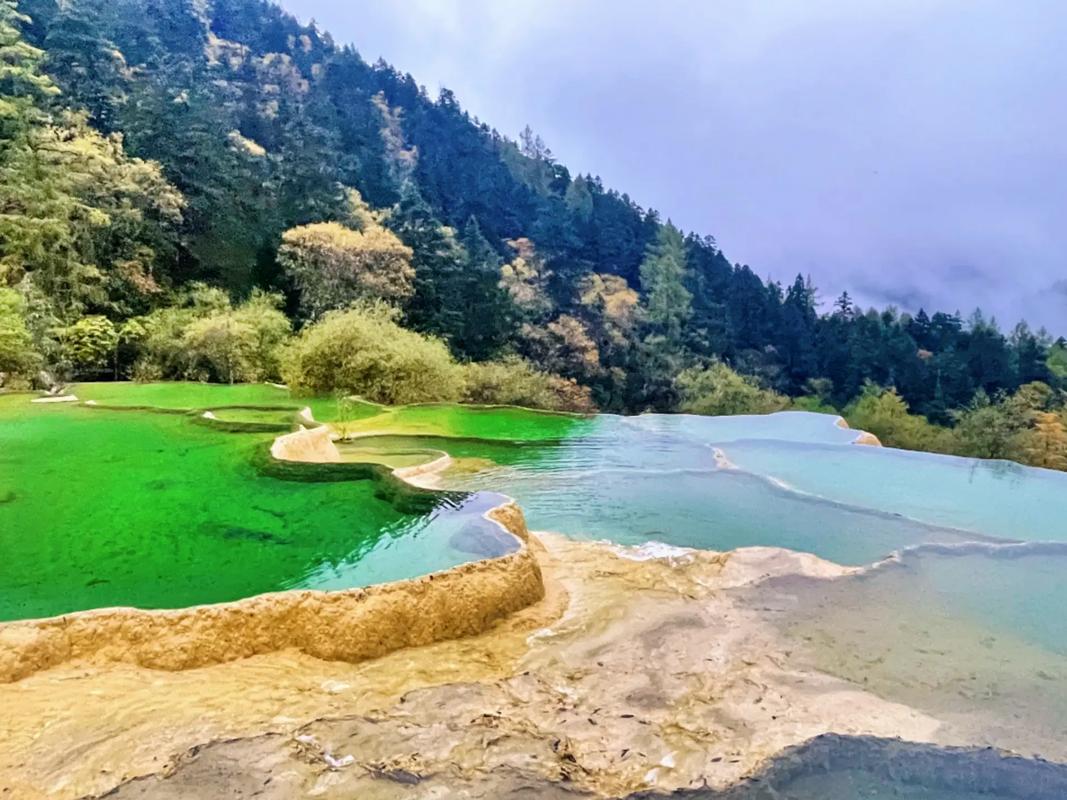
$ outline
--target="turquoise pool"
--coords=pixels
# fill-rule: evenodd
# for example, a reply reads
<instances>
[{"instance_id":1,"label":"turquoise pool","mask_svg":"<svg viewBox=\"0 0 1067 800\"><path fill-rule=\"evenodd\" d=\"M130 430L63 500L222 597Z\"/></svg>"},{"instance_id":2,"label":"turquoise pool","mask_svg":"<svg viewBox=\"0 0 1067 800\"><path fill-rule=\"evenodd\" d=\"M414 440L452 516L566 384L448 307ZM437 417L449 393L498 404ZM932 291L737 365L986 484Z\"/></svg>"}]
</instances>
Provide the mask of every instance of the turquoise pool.
<instances>
[{"instance_id":1,"label":"turquoise pool","mask_svg":"<svg viewBox=\"0 0 1067 800\"><path fill-rule=\"evenodd\" d=\"M1067 474L1031 469L1004 462L986 462L855 445L856 432L838 427L833 416L791 412L760 417L710 418L658 415L629 418L603 416L555 445L507 459L486 451L487 465L445 476L449 488L501 490L520 501L533 527L632 545L654 540L674 545L724 550L747 545L781 546L813 553L839 563L862 566L896 551L928 542L1067 540Z\"/></svg>"}]
</instances>

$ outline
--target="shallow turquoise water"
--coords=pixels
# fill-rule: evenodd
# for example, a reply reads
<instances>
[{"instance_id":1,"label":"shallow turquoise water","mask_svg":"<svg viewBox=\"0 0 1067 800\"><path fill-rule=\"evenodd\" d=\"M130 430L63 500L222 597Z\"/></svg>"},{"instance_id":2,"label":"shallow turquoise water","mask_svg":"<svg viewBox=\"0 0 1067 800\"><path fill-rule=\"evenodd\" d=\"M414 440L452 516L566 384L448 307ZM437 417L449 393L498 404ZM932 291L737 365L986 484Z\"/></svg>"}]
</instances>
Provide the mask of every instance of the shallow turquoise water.
<instances>
[{"instance_id":1,"label":"shallow turquoise water","mask_svg":"<svg viewBox=\"0 0 1067 800\"><path fill-rule=\"evenodd\" d=\"M868 574L828 582L794 577L776 579L737 593L777 627L797 662L854 683L882 697L916 708L952 725L950 739L1067 761L1067 616L1063 612L1067 605L1067 557L1034 548L1019 548L1012 555L981 553L948 555L934 552L909 553L902 562Z\"/></svg>"},{"instance_id":2,"label":"shallow turquoise water","mask_svg":"<svg viewBox=\"0 0 1067 800\"><path fill-rule=\"evenodd\" d=\"M863 564L919 543L974 540L1067 540L1067 474L1026 468L1011 463L970 460L850 444L857 432L837 427L833 416L793 412L758 417L709 418L647 414L636 418L600 417L589 427L529 459L512 459L481 470L450 476L448 485L471 489L494 488L514 496L525 509L532 527L632 544L655 539L676 545L721 549L747 545L780 546L810 552L840 563Z\"/></svg>"},{"instance_id":3,"label":"shallow turquoise water","mask_svg":"<svg viewBox=\"0 0 1067 800\"><path fill-rule=\"evenodd\" d=\"M1040 647L1052 653L1067 657L1067 550L1054 553L1035 548L1036 553L1021 549L1009 557L1002 552L956 556L933 553L908 553L903 560L903 571L913 587L923 587L927 596L936 595L934 602L952 616L972 625Z\"/></svg>"},{"instance_id":4,"label":"shallow turquoise water","mask_svg":"<svg viewBox=\"0 0 1067 800\"><path fill-rule=\"evenodd\" d=\"M495 489L513 496L524 509L533 528L636 545L652 540L679 546L724 550L747 545L779 546L812 553L843 564L860 565L880 559L893 551L927 542L956 542L974 539L974 530L956 530L963 514L918 514L915 501L905 504L930 477L916 472L910 484L896 471L885 479L866 474L870 492L828 492L828 497L789 488L794 473L841 474L842 485L861 484L854 475L845 475L853 458L892 469L896 452L852 445L856 432L837 427L832 416L796 412L760 417L728 418L652 415L630 418L602 416L592 425L557 445L506 460L487 450L484 455L496 463L471 473L462 472L447 477L449 487L468 489ZM985 505L1014 504L1023 510L1014 517L1023 522L1033 503L1061 504L1057 488L1067 497L1067 475L1058 482L1029 483L1019 496L1012 482L995 483L999 496L983 486L980 494ZM1028 530L1019 525L1008 532L991 528L987 535L1024 538ZM946 482L956 475L956 467L934 464ZM716 459L717 451L732 463L751 469L726 469ZM942 495L936 502L952 510L952 503ZM764 455L768 465L758 461L752 453Z\"/></svg>"},{"instance_id":5,"label":"shallow turquoise water","mask_svg":"<svg viewBox=\"0 0 1067 800\"><path fill-rule=\"evenodd\" d=\"M682 547L722 550L754 545L770 545L819 554L842 564L860 565L875 561L895 549L930 542L962 541L966 538L950 530L921 525L890 515L835 505L782 490L755 476L734 471L677 470L637 472L612 468L578 476L561 471L548 475L537 470L513 469L488 481L462 481L466 487L497 485L519 500L533 529L552 530L583 538L604 539L632 546L655 540Z\"/></svg>"},{"instance_id":6,"label":"shallow turquoise water","mask_svg":"<svg viewBox=\"0 0 1067 800\"><path fill-rule=\"evenodd\" d=\"M774 476L798 490L832 500L890 511L937 525L950 526L1004 539L1067 541L1067 473L1024 467L1012 462L969 459L885 448L745 440L722 445L727 457L740 468L759 474Z\"/></svg>"},{"instance_id":7,"label":"shallow turquoise water","mask_svg":"<svg viewBox=\"0 0 1067 800\"><path fill-rule=\"evenodd\" d=\"M625 419L626 423L655 433L670 434L706 444L717 444L744 439L767 439L784 442L848 444L854 441L859 432L838 425L839 417L800 411L788 411L765 415L742 415L723 417L711 417L683 414L647 414Z\"/></svg>"}]
</instances>

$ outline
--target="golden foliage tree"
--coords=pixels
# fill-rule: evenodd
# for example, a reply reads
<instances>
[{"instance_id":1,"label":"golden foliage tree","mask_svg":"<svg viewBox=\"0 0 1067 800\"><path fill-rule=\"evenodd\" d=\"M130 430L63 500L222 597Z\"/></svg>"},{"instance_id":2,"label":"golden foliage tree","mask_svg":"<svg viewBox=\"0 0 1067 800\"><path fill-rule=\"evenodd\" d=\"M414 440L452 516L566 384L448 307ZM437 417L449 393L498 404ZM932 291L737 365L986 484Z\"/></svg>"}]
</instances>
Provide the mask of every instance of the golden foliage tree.
<instances>
[{"instance_id":1,"label":"golden foliage tree","mask_svg":"<svg viewBox=\"0 0 1067 800\"><path fill-rule=\"evenodd\" d=\"M545 326L525 324L521 330L525 348L533 354L537 362L546 366L550 371L571 377L588 379L599 374L602 370L598 346L584 323L572 315L563 314Z\"/></svg>"},{"instance_id":2,"label":"golden foliage tree","mask_svg":"<svg viewBox=\"0 0 1067 800\"><path fill-rule=\"evenodd\" d=\"M301 304L304 314L310 318L317 318L327 311L345 307L358 300L381 299L392 302L401 302L410 297L413 291L414 270L411 264L413 253L395 234L381 225L379 217L360 204L357 197L351 220L359 226L359 231L337 222L316 223L289 229L283 236L278 259L301 293Z\"/></svg>"},{"instance_id":3,"label":"golden foliage tree","mask_svg":"<svg viewBox=\"0 0 1067 800\"><path fill-rule=\"evenodd\" d=\"M508 293L513 303L526 319L533 320L542 319L552 312L553 304L547 290L547 283L552 274L535 250L532 242L526 238L509 240L508 244L516 252L516 257L501 267L501 285Z\"/></svg>"},{"instance_id":4,"label":"golden foliage tree","mask_svg":"<svg viewBox=\"0 0 1067 800\"><path fill-rule=\"evenodd\" d=\"M1019 447L1025 463L1034 466L1067 471L1067 427L1060 416L1051 412L1039 412L1034 415L1032 427L1020 435Z\"/></svg>"},{"instance_id":5,"label":"golden foliage tree","mask_svg":"<svg viewBox=\"0 0 1067 800\"><path fill-rule=\"evenodd\" d=\"M579 284L579 300L582 308L601 321L601 326L609 339L620 344L629 336L637 320L639 301L639 294L629 286L624 277L614 275L591 273L583 278Z\"/></svg>"}]
</instances>

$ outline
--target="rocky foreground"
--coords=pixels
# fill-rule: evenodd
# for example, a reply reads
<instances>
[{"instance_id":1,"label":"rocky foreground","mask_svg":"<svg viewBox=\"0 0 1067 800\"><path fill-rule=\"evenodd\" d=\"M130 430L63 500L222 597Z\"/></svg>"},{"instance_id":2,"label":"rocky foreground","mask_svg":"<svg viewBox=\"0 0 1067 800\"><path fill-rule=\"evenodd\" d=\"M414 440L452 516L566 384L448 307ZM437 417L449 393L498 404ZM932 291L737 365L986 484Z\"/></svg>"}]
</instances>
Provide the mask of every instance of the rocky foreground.
<instances>
[{"instance_id":1,"label":"rocky foreground","mask_svg":"<svg viewBox=\"0 0 1067 800\"><path fill-rule=\"evenodd\" d=\"M321 661L289 650L206 667L169 672L122 664L67 664L0 687L1 785L6 798L72 798L113 792L115 797L398 797L615 796L637 791L727 786L755 772L779 751L830 731L940 742L942 725L934 718L804 667L760 613L730 591L773 575L800 574L829 579L849 571L810 556L759 547L727 553L621 548L541 534L530 541L547 583L545 598L476 637L401 650L360 664Z\"/></svg>"}]
</instances>

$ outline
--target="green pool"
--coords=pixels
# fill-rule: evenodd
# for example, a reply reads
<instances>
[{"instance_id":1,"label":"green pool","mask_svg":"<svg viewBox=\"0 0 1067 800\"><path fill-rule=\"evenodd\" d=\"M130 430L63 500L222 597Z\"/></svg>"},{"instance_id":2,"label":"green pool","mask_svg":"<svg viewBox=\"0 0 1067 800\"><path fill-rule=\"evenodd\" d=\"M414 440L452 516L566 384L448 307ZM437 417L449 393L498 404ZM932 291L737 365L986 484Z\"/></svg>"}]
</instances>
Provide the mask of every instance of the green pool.
<instances>
[{"instance_id":1,"label":"green pool","mask_svg":"<svg viewBox=\"0 0 1067 800\"><path fill-rule=\"evenodd\" d=\"M414 493L400 502L376 480L287 480L265 474L261 467L273 434L223 431L201 421L197 413L164 413L62 404L32 405L28 395L0 396L0 620L39 617L104 606L167 608L231 600L269 591L293 588L342 588L412 577L511 549L516 545L480 515L503 499L492 493ZM172 409L291 400L270 387L162 386L78 387L79 393L98 402L129 406L153 403Z\"/></svg>"}]
</instances>

